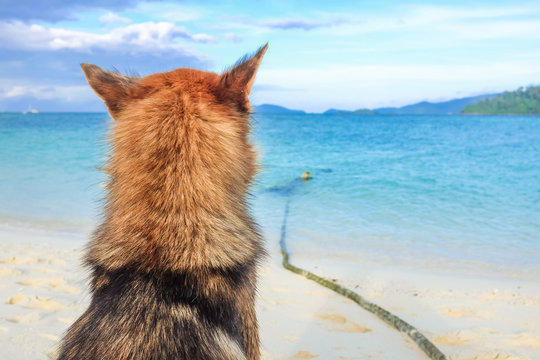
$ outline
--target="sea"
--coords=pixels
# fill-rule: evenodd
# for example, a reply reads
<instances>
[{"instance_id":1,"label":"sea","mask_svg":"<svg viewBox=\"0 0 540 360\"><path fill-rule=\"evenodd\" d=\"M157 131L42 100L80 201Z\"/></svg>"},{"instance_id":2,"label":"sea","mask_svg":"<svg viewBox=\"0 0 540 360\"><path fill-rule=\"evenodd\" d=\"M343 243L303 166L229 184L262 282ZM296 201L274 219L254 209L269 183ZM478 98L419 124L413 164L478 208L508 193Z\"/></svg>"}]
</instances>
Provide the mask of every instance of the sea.
<instances>
[{"instance_id":1,"label":"sea","mask_svg":"<svg viewBox=\"0 0 540 360\"><path fill-rule=\"evenodd\" d=\"M459 266L475 264L530 269L540 269L540 117L528 116L339 115L310 114L304 115L278 115L254 114L252 141L259 153L260 171L251 189L250 201L252 212L260 225L270 251L276 250L280 239L285 236L290 254L309 253L316 257L346 256L349 261L398 265L413 267L436 262ZM113 120L105 113L1 113L0 118L0 227L79 234L87 237L100 220L106 177L101 171L109 153L107 134ZM304 182L299 178L305 170L311 173L312 179ZM288 203L287 226L283 228Z\"/></svg>"}]
</instances>

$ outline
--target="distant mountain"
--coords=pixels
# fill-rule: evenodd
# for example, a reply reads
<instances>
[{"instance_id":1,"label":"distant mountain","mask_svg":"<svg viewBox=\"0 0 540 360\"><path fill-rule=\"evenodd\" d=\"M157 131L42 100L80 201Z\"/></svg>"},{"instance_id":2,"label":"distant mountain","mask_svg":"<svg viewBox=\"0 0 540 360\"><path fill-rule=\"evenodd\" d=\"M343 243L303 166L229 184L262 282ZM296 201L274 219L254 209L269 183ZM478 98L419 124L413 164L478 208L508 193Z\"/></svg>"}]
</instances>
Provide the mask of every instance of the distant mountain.
<instances>
[{"instance_id":1,"label":"distant mountain","mask_svg":"<svg viewBox=\"0 0 540 360\"><path fill-rule=\"evenodd\" d=\"M509 114L532 115L536 115L540 114L540 86L532 86L525 89L520 87L517 91L505 92L494 97L466 106L462 111L463 114L488 114L492 115L499 114Z\"/></svg>"},{"instance_id":2,"label":"distant mountain","mask_svg":"<svg viewBox=\"0 0 540 360\"><path fill-rule=\"evenodd\" d=\"M503 94L488 94L470 97L455 99L443 102L431 102L425 101L414 104L401 107L387 107L372 109L360 109L352 111L332 108L322 113L325 115L347 115L370 114L395 114L399 115L403 114L414 115L458 115L464 113L494 113L500 110L488 110L487 108L502 106L501 101L506 104L511 101L518 102L517 98L529 99L526 104L520 102L521 110L515 107L511 107L515 113L521 114L534 108L540 104L540 87L536 87L525 90L521 89L521 93L517 94L507 92ZM269 104L254 106L254 112L260 114L306 114L306 112L299 110L292 110L281 106ZM483 104L481 109L474 104ZM503 99L499 96L505 96L504 101L494 99Z\"/></svg>"},{"instance_id":3,"label":"distant mountain","mask_svg":"<svg viewBox=\"0 0 540 360\"><path fill-rule=\"evenodd\" d=\"M325 115L342 115L365 114L408 114L417 115L421 114L438 115L455 115L460 114L465 107L472 104L495 97L498 94L487 94L478 96L462 98L443 102L434 103L425 101L397 108L395 107L389 107L377 108L372 110L368 109L360 109L353 111L337 109L330 109L324 112Z\"/></svg>"},{"instance_id":4,"label":"distant mountain","mask_svg":"<svg viewBox=\"0 0 540 360\"><path fill-rule=\"evenodd\" d=\"M478 96L462 98L443 102L434 103L425 101L418 103L397 108L389 107L373 109L374 113L379 114L412 114L417 115L421 114L438 115L456 115L461 113L463 109L467 107L468 105L477 103L483 100L490 99L498 95L496 94L487 94Z\"/></svg>"},{"instance_id":5,"label":"distant mountain","mask_svg":"<svg viewBox=\"0 0 540 360\"><path fill-rule=\"evenodd\" d=\"M322 113L325 115L349 114L352 114L352 111L344 110L335 109L331 108L333 109L329 109Z\"/></svg>"},{"instance_id":6,"label":"distant mountain","mask_svg":"<svg viewBox=\"0 0 540 360\"><path fill-rule=\"evenodd\" d=\"M355 115L362 114L374 114L374 111L369 109L359 109L354 111L335 109L330 109L326 111L322 114L329 115L342 115L357 114Z\"/></svg>"},{"instance_id":7,"label":"distant mountain","mask_svg":"<svg viewBox=\"0 0 540 360\"><path fill-rule=\"evenodd\" d=\"M253 108L253 112L259 114L289 114L287 115L296 114L306 114L304 111L300 110L292 110L281 106L269 104L261 104L263 105L254 106Z\"/></svg>"}]
</instances>

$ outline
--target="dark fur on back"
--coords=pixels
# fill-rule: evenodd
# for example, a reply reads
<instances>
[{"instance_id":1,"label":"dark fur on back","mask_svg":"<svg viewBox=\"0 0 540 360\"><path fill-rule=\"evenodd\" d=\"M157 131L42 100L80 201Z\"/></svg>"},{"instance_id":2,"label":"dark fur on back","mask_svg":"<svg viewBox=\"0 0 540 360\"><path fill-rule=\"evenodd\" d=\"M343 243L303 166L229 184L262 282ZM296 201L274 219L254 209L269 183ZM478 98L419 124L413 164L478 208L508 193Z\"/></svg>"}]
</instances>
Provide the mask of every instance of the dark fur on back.
<instances>
[{"instance_id":1,"label":"dark fur on back","mask_svg":"<svg viewBox=\"0 0 540 360\"><path fill-rule=\"evenodd\" d=\"M257 226L248 213L246 198L249 186L256 171L255 154L249 143L249 94L256 71L266 50L266 45L253 56L245 59L221 75L190 69L179 69L142 78L130 78L103 70L94 65L82 64L83 70L91 86L104 101L116 122L111 135L112 155L106 169L109 175L108 194L104 220L94 234L85 259L92 275L92 301L86 312L71 326L61 344L60 359L164 359L250 359L259 359L258 327L254 308L257 264L264 252Z\"/></svg>"}]
</instances>

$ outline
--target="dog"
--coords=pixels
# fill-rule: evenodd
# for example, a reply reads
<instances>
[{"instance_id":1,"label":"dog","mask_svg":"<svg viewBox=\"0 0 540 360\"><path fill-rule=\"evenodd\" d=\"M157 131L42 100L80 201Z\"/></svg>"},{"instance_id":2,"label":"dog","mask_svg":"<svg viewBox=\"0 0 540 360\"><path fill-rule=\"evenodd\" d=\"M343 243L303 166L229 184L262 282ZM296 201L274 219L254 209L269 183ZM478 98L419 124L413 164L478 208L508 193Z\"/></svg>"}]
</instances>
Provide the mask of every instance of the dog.
<instances>
[{"instance_id":1,"label":"dog","mask_svg":"<svg viewBox=\"0 0 540 360\"><path fill-rule=\"evenodd\" d=\"M110 136L111 155L104 168L109 178L102 222L93 234L87 249L84 262L91 275L91 302L88 308L68 330L59 347L59 359L90 360L94 359L211 360L258 360L260 356L258 326L254 305L258 265L266 253L258 226L248 212L247 198L250 185L257 169L256 154L249 141L250 123L250 105L248 97L258 68L267 49L267 43L251 56L242 58L233 67L221 74L186 68L135 78L104 70L93 64L80 65L89 84L105 103L114 121Z\"/></svg>"}]
</instances>

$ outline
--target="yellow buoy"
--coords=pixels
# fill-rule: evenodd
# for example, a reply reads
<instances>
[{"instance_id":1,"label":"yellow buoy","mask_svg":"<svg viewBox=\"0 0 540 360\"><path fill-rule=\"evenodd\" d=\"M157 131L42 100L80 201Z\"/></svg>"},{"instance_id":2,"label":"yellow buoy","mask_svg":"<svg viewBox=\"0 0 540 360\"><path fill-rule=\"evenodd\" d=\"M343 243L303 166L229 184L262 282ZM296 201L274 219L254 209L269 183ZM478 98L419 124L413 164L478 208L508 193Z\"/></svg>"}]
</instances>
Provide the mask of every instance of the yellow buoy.
<instances>
[{"instance_id":1,"label":"yellow buoy","mask_svg":"<svg viewBox=\"0 0 540 360\"><path fill-rule=\"evenodd\" d=\"M310 173L309 171L305 171L302 175L302 177L301 175L302 180L306 181L311 179L312 178Z\"/></svg>"}]
</instances>

